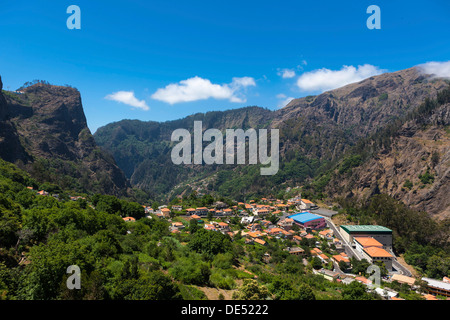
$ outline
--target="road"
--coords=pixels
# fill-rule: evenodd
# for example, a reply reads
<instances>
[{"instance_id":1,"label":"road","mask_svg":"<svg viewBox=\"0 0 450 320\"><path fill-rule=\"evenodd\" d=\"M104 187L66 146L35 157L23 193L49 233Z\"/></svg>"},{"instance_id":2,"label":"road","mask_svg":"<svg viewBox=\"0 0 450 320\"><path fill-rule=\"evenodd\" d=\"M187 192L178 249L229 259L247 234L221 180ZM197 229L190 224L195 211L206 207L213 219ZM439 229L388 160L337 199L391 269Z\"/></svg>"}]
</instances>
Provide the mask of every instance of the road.
<instances>
[{"instance_id":1,"label":"road","mask_svg":"<svg viewBox=\"0 0 450 320\"><path fill-rule=\"evenodd\" d=\"M361 258L357 252L353 248L341 235L338 229L331 220L330 218L325 218L328 226L333 232L334 236L340 240L344 248L346 254L350 257L354 257L358 259L359 260L361 260Z\"/></svg>"}]
</instances>

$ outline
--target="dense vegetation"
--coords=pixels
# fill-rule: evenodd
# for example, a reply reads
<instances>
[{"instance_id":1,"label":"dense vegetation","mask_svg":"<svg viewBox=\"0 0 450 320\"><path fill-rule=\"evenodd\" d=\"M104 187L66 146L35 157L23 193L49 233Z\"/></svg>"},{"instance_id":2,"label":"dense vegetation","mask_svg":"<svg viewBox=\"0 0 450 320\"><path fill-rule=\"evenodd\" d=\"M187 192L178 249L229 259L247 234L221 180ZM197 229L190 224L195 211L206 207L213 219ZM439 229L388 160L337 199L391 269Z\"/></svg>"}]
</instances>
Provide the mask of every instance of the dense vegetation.
<instances>
[{"instance_id":1,"label":"dense vegetation","mask_svg":"<svg viewBox=\"0 0 450 320\"><path fill-rule=\"evenodd\" d=\"M321 276L313 275L311 267L304 265L299 257L289 255L284 249L294 243L275 240L266 247L246 244L243 238L238 235L232 240L228 235L207 230L193 222L185 223L190 233L173 234L169 230L169 222L164 219L144 217L141 205L107 195L95 195L74 201L56 185L39 183L13 165L0 160L0 299L206 299L205 294L198 288L211 287L233 291L233 299L271 298L276 299L372 299L377 297L366 293L358 283L349 288L336 282L330 283ZM69 290L66 285L68 277L67 268L75 264L81 268L81 290ZM185 199L189 203L197 202L202 203L218 200L208 196L198 197L194 195ZM59 193L59 197L37 195L35 190L45 188ZM126 222L121 218L127 216L135 217L137 222ZM311 242L303 241L302 245L308 253ZM270 261L265 260L266 254L270 255ZM235 228L243 227L236 223Z\"/></svg>"}]
</instances>

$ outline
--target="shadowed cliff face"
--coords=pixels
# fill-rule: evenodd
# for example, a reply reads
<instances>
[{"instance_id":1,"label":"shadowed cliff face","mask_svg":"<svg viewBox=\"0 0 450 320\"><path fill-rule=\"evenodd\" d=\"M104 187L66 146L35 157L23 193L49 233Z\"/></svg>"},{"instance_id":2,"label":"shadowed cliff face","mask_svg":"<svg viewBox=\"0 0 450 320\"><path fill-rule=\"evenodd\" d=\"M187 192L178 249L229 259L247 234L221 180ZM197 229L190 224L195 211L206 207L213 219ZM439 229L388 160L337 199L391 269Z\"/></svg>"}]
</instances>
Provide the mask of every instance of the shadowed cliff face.
<instances>
[{"instance_id":1,"label":"shadowed cliff face","mask_svg":"<svg viewBox=\"0 0 450 320\"><path fill-rule=\"evenodd\" d=\"M13 123L9 120L8 107L7 102L5 98L1 92L3 87L2 81L0 76L0 157L5 160L11 162L19 160L23 162L28 162L31 158L25 151L23 147L20 142L19 136L17 132L16 128Z\"/></svg>"},{"instance_id":2,"label":"shadowed cliff face","mask_svg":"<svg viewBox=\"0 0 450 320\"><path fill-rule=\"evenodd\" d=\"M20 93L12 92L4 92L0 98L1 109L0 114L4 122L8 123L13 127L18 139L11 139L10 129L5 126L0 135L4 141L8 143L8 152L2 152L1 157L8 161L18 163L20 159L24 164L18 164L38 179L57 183L64 187L73 188L75 184L80 191L93 191L119 195L125 193L128 186L125 176L115 163L113 158L98 148L88 128L81 101L80 93L74 88L39 83L22 89ZM16 149L25 151L30 156L24 158ZM69 177L71 181L64 184L62 176Z\"/></svg>"}]
</instances>

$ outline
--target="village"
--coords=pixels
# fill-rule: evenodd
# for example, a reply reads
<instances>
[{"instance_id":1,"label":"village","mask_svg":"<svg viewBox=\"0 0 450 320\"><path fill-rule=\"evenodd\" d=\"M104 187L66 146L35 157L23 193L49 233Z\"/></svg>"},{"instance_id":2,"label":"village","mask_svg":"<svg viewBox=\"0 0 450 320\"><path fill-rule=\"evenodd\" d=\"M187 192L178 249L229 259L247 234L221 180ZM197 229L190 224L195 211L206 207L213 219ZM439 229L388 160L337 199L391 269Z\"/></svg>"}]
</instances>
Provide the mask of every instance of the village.
<instances>
[{"instance_id":1,"label":"village","mask_svg":"<svg viewBox=\"0 0 450 320\"><path fill-rule=\"evenodd\" d=\"M405 300L399 297L399 292L393 289L392 283L406 287L410 290L420 294L425 300L438 300L437 296L450 299L450 280L447 276L442 279L417 278L403 265L398 261L393 249L392 230L380 225L337 225L331 218L338 212L320 207L311 201L298 196L287 200L271 198L262 198L245 202L235 202L231 206L218 200L209 207L186 207L183 203L159 206L156 208L144 205L145 219L162 219L169 222L169 230L175 236L189 233L189 227L192 223L207 230L228 235L232 239L244 239L245 245L267 247L269 242L276 241L283 243L284 251L301 258L302 263L306 266L310 265L314 274L319 275L328 280L349 284L356 281L365 285L368 292L376 292L385 300ZM36 191L37 195L59 198L57 194L51 195L44 190ZM82 196L70 196L70 201L87 200ZM264 263L269 263L271 256L266 251L263 258ZM123 217L123 221L132 223L137 220L133 217ZM366 274L374 274L366 277L362 275L361 265L365 268Z\"/></svg>"}]
</instances>

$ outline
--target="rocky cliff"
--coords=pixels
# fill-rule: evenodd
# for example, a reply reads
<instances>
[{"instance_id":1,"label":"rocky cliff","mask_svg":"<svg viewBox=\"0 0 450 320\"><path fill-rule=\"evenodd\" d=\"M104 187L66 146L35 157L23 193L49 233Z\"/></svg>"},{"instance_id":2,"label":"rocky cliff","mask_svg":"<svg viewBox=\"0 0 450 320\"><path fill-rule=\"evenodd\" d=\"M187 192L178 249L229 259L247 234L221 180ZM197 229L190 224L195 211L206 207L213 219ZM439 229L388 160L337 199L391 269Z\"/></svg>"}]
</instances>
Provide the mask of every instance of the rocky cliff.
<instances>
[{"instance_id":1,"label":"rocky cliff","mask_svg":"<svg viewBox=\"0 0 450 320\"><path fill-rule=\"evenodd\" d=\"M38 179L57 183L64 188L113 194L118 195L126 193L128 183L123 173L115 163L113 158L97 146L88 128L82 105L80 93L75 88L60 86L55 86L39 82L13 92L4 90L0 96L2 127L0 138L4 143L1 149L1 157L6 160L17 164L28 171Z\"/></svg>"}]
</instances>

